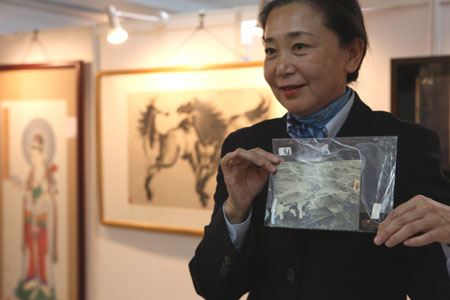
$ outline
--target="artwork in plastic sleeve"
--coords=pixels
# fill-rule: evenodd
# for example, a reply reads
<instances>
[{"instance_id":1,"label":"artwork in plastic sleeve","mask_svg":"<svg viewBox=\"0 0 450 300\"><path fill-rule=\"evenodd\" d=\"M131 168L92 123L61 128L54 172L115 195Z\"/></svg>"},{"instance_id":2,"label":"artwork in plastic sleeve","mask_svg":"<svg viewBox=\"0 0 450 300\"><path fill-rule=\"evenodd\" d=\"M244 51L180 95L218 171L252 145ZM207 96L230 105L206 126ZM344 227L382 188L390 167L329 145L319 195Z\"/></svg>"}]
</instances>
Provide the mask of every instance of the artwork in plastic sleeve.
<instances>
[{"instance_id":1,"label":"artwork in plastic sleeve","mask_svg":"<svg viewBox=\"0 0 450 300\"><path fill-rule=\"evenodd\" d=\"M397 145L397 136L381 136L379 137L347 137L325 138L283 139L273 139L273 153L282 158L284 162L280 164L276 173L270 175L265 220L266 226L291 228L319 229L370 232L376 232L378 226L393 208L393 197L395 181Z\"/></svg>"},{"instance_id":2,"label":"artwork in plastic sleeve","mask_svg":"<svg viewBox=\"0 0 450 300\"><path fill-rule=\"evenodd\" d=\"M274 190L270 226L278 227L357 231L359 227L361 164L361 160L339 160L341 161L303 162L282 162L278 167L274 179Z\"/></svg>"}]
</instances>

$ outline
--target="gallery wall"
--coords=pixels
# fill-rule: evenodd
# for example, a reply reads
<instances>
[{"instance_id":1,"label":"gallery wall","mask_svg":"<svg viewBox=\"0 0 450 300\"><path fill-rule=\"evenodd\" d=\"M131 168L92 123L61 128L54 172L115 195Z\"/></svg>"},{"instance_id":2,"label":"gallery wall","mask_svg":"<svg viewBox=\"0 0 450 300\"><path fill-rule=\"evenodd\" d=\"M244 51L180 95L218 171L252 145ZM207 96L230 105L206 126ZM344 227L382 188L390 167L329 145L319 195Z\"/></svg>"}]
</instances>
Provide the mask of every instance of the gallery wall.
<instances>
[{"instance_id":1,"label":"gallery wall","mask_svg":"<svg viewBox=\"0 0 450 300\"><path fill-rule=\"evenodd\" d=\"M40 44L30 44L32 33L19 33L0 37L0 64L36 63L63 60L82 60L90 65L86 75L85 120L85 175L86 283L88 300L199 299L192 286L187 265L200 239L196 236L103 226L99 221L96 141L95 126L95 71L102 70L135 69L190 64L228 63L242 61L242 57L235 52L242 54L252 61L263 60L263 51L259 38L255 37L252 46L247 48L240 44L240 20L255 18L256 6L208 13L205 19L205 27L215 36L220 37L220 41L200 29L186 42L198 24L198 18L194 13L176 16L163 25L146 24L138 22L129 22L124 24L130 35L129 39L124 45L112 46L105 41L107 27L102 25L92 28L75 28L44 31L39 34ZM374 110L390 110L390 58L423 56L432 54L429 9L426 5L418 6L376 11L365 13L370 45L359 80L354 86L360 95ZM439 37L440 44L436 52L443 55L450 55L450 5L446 4L442 7L441 29Z\"/></svg>"}]
</instances>

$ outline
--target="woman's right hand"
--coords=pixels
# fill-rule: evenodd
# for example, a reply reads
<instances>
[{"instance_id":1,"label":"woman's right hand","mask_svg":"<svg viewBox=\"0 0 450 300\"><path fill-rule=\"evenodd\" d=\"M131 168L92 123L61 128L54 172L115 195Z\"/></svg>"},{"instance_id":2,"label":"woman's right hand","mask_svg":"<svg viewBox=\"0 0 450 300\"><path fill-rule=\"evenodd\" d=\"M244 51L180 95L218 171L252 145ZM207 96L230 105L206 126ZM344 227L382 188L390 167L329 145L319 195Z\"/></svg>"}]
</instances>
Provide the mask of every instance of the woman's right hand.
<instances>
[{"instance_id":1,"label":"woman's right hand","mask_svg":"<svg viewBox=\"0 0 450 300\"><path fill-rule=\"evenodd\" d=\"M239 148L234 151L227 154L219 161L223 172L225 182L229 196L224 208L228 221L232 224L242 223L244 221L250 206L256 195L261 191L268 179L270 174L276 172L276 166L283 160L273 154L259 148L248 150Z\"/></svg>"}]
</instances>

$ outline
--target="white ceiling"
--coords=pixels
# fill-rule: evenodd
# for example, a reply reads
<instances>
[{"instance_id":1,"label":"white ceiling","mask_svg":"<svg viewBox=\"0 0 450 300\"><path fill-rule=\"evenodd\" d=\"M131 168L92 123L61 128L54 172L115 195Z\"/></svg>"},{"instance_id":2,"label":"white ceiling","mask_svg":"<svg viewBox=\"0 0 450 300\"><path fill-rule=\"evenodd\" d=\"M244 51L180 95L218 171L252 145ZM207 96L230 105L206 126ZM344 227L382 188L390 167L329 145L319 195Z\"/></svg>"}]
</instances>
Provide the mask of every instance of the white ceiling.
<instances>
[{"instance_id":1,"label":"white ceiling","mask_svg":"<svg viewBox=\"0 0 450 300\"><path fill-rule=\"evenodd\" d=\"M241 6L254 5L258 5L260 1L269 1L267 0L0 0L0 34L5 33L30 31L64 27L79 26L86 26L98 23L103 23L106 21L105 8L109 5L115 5L117 9L125 12L136 13L147 15L158 15L161 9L173 15L178 13L197 12L202 9L208 11ZM359 0L363 8L368 8L400 5L423 4L434 0Z\"/></svg>"},{"instance_id":2,"label":"white ceiling","mask_svg":"<svg viewBox=\"0 0 450 300\"><path fill-rule=\"evenodd\" d=\"M246 5L258 5L259 0L0 0L0 33L19 32L73 26L80 26L91 25L95 23L105 22L105 8L109 5L115 5L117 9L125 12L142 14L147 15L158 15L161 10L165 11L171 14L191 12L197 12L200 10L216 10L220 9Z\"/></svg>"}]
</instances>

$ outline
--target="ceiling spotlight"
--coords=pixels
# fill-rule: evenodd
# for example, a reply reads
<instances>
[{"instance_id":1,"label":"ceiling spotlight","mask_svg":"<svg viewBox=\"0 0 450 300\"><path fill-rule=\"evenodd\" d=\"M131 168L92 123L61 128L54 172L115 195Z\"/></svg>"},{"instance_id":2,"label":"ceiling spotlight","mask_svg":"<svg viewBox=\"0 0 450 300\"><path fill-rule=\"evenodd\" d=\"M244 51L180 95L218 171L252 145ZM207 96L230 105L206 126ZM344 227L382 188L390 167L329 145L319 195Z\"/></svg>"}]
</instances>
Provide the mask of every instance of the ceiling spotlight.
<instances>
[{"instance_id":1,"label":"ceiling spotlight","mask_svg":"<svg viewBox=\"0 0 450 300\"><path fill-rule=\"evenodd\" d=\"M168 13L164 11L160 11L159 13L162 19L163 20L165 21L169 19L169 15Z\"/></svg>"},{"instance_id":2,"label":"ceiling spotlight","mask_svg":"<svg viewBox=\"0 0 450 300\"><path fill-rule=\"evenodd\" d=\"M169 14L164 11L160 11L158 16L145 15L141 14L120 11L116 9L114 5L109 5L106 10L108 17L109 22L110 30L108 34L107 39L111 44L119 44L124 42L128 37L128 33L121 27L118 17L144 21L157 22L165 21L169 19Z\"/></svg>"},{"instance_id":3,"label":"ceiling spotlight","mask_svg":"<svg viewBox=\"0 0 450 300\"><path fill-rule=\"evenodd\" d=\"M107 38L108 42L115 45L120 44L126 41L128 37L128 33L122 28L115 28L110 30L107 36Z\"/></svg>"},{"instance_id":4,"label":"ceiling spotlight","mask_svg":"<svg viewBox=\"0 0 450 300\"><path fill-rule=\"evenodd\" d=\"M107 12L109 23L110 29L108 33L107 38L108 42L112 44L118 44L122 43L127 40L128 36L128 34L121 26L118 18L118 14L116 9L115 6L111 5L107 7Z\"/></svg>"}]
</instances>

